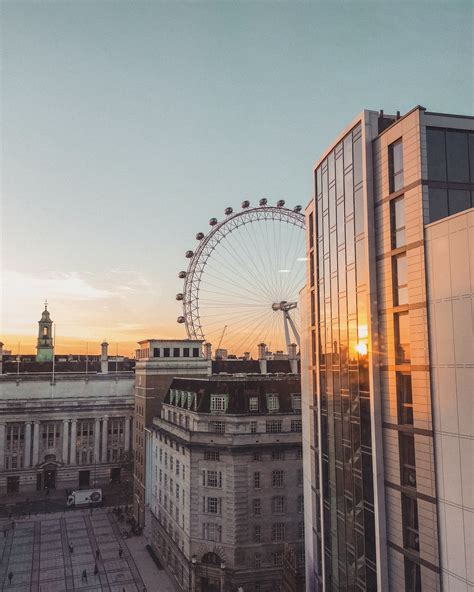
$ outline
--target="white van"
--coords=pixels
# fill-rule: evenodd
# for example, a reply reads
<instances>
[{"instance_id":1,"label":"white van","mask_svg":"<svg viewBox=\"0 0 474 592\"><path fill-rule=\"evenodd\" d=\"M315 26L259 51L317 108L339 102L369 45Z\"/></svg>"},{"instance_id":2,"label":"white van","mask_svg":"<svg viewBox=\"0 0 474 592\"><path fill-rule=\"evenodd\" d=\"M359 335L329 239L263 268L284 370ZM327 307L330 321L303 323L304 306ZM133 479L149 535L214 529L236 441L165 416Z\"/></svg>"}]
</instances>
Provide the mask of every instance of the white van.
<instances>
[{"instance_id":1,"label":"white van","mask_svg":"<svg viewBox=\"0 0 474 592\"><path fill-rule=\"evenodd\" d=\"M90 489L88 490L82 490L74 491L68 496L67 503L67 507L78 506L83 506L96 505L102 502L102 489Z\"/></svg>"}]
</instances>

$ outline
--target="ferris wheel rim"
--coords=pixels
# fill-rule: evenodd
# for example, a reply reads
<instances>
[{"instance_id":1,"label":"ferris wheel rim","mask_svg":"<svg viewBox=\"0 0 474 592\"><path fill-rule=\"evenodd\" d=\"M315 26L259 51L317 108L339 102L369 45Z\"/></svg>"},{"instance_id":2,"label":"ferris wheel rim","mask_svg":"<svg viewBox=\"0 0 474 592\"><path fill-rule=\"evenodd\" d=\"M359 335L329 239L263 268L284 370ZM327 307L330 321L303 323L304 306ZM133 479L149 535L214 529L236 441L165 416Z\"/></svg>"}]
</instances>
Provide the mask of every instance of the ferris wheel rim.
<instances>
[{"instance_id":1,"label":"ferris wheel rim","mask_svg":"<svg viewBox=\"0 0 474 592\"><path fill-rule=\"evenodd\" d=\"M204 340L206 339L201 321L199 310L199 292L203 274L207 263L214 250L231 232L248 223L254 223L269 220L274 220L280 223L285 222L305 230L305 216L299 209L290 209L280 205L270 205L266 204L243 209L226 215L224 219L219 222L215 219L211 219L212 227L208 233L199 238L199 245L195 252L188 251L191 255L185 278L182 296L183 316L187 334L189 339Z\"/></svg>"}]
</instances>

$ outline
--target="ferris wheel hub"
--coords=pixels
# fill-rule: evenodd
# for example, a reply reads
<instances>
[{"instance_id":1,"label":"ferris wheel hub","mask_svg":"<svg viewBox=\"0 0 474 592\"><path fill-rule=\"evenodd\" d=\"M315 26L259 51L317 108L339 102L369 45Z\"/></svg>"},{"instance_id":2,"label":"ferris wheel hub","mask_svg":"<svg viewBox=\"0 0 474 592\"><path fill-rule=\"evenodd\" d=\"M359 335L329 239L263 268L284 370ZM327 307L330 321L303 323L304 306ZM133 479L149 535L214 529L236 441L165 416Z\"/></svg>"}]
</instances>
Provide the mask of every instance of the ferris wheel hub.
<instances>
[{"instance_id":1,"label":"ferris wheel hub","mask_svg":"<svg viewBox=\"0 0 474 592\"><path fill-rule=\"evenodd\" d=\"M275 312L278 311L288 312L290 310L297 308L297 304L298 303L294 302L281 301L281 302L272 304L272 308Z\"/></svg>"}]
</instances>

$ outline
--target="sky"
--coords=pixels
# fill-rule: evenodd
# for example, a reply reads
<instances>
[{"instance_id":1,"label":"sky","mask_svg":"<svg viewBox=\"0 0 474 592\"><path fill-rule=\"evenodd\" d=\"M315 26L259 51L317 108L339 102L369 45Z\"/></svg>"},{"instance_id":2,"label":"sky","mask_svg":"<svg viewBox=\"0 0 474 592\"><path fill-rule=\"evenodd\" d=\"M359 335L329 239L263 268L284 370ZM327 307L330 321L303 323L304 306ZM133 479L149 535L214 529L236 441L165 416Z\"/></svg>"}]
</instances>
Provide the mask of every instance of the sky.
<instances>
[{"instance_id":1,"label":"sky","mask_svg":"<svg viewBox=\"0 0 474 592\"><path fill-rule=\"evenodd\" d=\"M268 2L147 2L131 1L21 2L1 2L1 265L0 338L8 349L33 352L44 299L55 322L58 353L96 350L104 336L121 353L131 354L138 339L185 337L184 327L175 323L181 309L174 295L183 288L176 272L187 267L184 251L194 248L196 231L207 232L209 217L222 218L225 206L239 207L242 200L285 199L289 205L306 204L312 195L312 166L326 146L362 108L404 113L419 103L432 111L473 114L473 15L471 2Z\"/></svg>"}]
</instances>

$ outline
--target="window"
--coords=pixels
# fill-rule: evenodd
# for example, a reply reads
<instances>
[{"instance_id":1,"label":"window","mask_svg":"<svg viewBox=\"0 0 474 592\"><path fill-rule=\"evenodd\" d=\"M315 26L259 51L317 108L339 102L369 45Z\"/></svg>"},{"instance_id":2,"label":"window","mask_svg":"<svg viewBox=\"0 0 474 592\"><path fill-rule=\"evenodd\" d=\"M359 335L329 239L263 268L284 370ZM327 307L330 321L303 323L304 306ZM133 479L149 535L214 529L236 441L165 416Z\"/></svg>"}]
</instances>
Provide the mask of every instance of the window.
<instances>
[{"instance_id":1,"label":"window","mask_svg":"<svg viewBox=\"0 0 474 592\"><path fill-rule=\"evenodd\" d=\"M273 553L272 554L272 564L275 566L279 566L283 565L283 551L278 551Z\"/></svg>"},{"instance_id":2,"label":"window","mask_svg":"<svg viewBox=\"0 0 474 592\"><path fill-rule=\"evenodd\" d=\"M178 348L174 348L173 351L173 357L178 358L180 357L180 349Z\"/></svg>"},{"instance_id":3,"label":"window","mask_svg":"<svg viewBox=\"0 0 474 592\"><path fill-rule=\"evenodd\" d=\"M259 472L254 472L253 477L253 481L254 489L259 489L261 486L261 473Z\"/></svg>"},{"instance_id":4,"label":"window","mask_svg":"<svg viewBox=\"0 0 474 592\"><path fill-rule=\"evenodd\" d=\"M260 516L261 514L261 500L259 499L254 499L253 502L253 515L256 516Z\"/></svg>"},{"instance_id":5,"label":"window","mask_svg":"<svg viewBox=\"0 0 474 592\"><path fill-rule=\"evenodd\" d=\"M404 547L412 550L419 551L418 515L417 508L417 502L415 498L403 494L401 495L402 507L402 513L403 533Z\"/></svg>"},{"instance_id":6,"label":"window","mask_svg":"<svg viewBox=\"0 0 474 592\"><path fill-rule=\"evenodd\" d=\"M302 432L302 420L292 420L291 423L291 432Z\"/></svg>"},{"instance_id":7,"label":"window","mask_svg":"<svg viewBox=\"0 0 474 592\"><path fill-rule=\"evenodd\" d=\"M251 421L250 424L250 432L254 434L255 433L257 433L257 422L255 421Z\"/></svg>"},{"instance_id":8,"label":"window","mask_svg":"<svg viewBox=\"0 0 474 592\"><path fill-rule=\"evenodd\" d=\"M398 423L402 425L413 425L413 413L412 390L411 374L398 372L396 374L397 397L398 415Z\"/></svg>"},{"instance_id":9,"label":"window","mask_svg":"<svg viewBox=\"0 0 474 592\"><path fill-rule=\"evenodd\" d=\"M282 470L276 470L272 471L272 486L275 487L283 487L284 483L284 471Z\"/></svg>"},{"instance_id":10,"label":"window","mask_svg":"<svg viewBox=\"0 0 474 592\"><path fill-rule=\"evenodd\" d=\"M256 461L260 461L262 460L262 456L261 452L254 452L253 455L253 460Z\"/></svg>"},{"instance_id":11,"label":"window","mask_svg":"<svg viewBox=\"0 0 474 592\"><path fill-rule=\"evenodd\" d=\"M272 524L272 541L275 542L281 541L285 540L285 524L283 523L276 523Z\"/></svg>"},{"instance_id":12,"label":"window","mask_svg":"<svg viewBox=\"0 0 474 592\"><path fill-rule=\"evenodd\" d=\"M416 487L416 464L414 436L410 434L399 432L399 445L400 459L401 481L402 485L413 487Z\"/></svg>"},{"instance_id":13,"label":"window","mask_svg":"<svg viewBox=\"0 0 474 592\"><path fill-rule=\"evenodd\" d=\"M301 411L301 394L293 394L291 395L292 399L292 403L293 411Z\"/></svg>"},{"instance_id":14,"label":"window","mask_svg":"<svg viewBox=\"0 0 474 592\"><path fill-rule=\"evenodd\" d=\"M301 448L297 450L296 458L299 460L301 460L303 457L303 452Z\"/></svg>"},{"instance_id":15,"label":"window","mask_svg":"<svg viewBox=\"0 0 474 592\"><path fill-rule=\"evenodd\" d=\"M394 305L397 306L408 304L407 266L407 255L405 253L393 257L393 269Z\"/></svg>"},{"instance_id":16,"label":"window","mask_svg":"<svg viewBox=\"0 0 474 592\"><path fill-rule=\"evenodd\" d=\"M273 450L272 453L272 460L284 460L284 451L278 450Z\"/></svg>"},{"instance_id":17,"label":"window","mask_svg":"<svg viewBox=\"0 0 474 592\"><path fill-rule=\"evenodd\" d=\"M256 542L261 542L261 527L260 525L256 525L254 526L253 535L253 541Z\"/></svg>"},{"instance_id":18,"label":"window","mask_svg":"<svg viewBox=\"0 0 474 592\"><path fill-rule=\"evenodd\" d=\"M266 432L269 433L278 433L282 431L282 421L280 420L272 420L266 422Z\"/></svg>"},{"instance_id":19,"label":"window","mask_svg":"<svg viewBox=\"0 0 474 592\"><path fill-rule=\"evenodd\" d=\"M153 348L153 357L160 357L160 348Z\"/></svg>"},{"instance_id":20,"label":"window","mask_svg":"<svg viewBox=\"0 0 474 592\"><path fill-rule=\"evenodd\" d=\"M249 400L249 411L258 411L259 409L259 404L258 397L250 397Z\"/></svg>"},{"instance_id":21,"label":"window","mask_svg":"<svg viewBox=\"0 0 474 592\"><path fill-rule=\"evenodd\" d=\"M400 139L388 147L389 153L389 189L390 193L401 190L403 186L403 147L402 140Z\"/></svg>"},{"instance_id":22,"label":"window","mask_svg":"<svg viewBox=\"0 0 474 592\"><path fill-rule=\"evenodd\" d=\"M303 513L304 511L304 497L303 495L299 495L297 499L297 512L299 513Z\"/></svg>"},{"instance_id":23,"label":"window","mask_svg":"<svg viewBox=\"0 0 474 592\"><path fill-rule=\"evenodd\" d=\"M255 553L254 558L254 567L259 568L260 568L262 563L261 558L261 553Z\"/></svg>"},{"instance_id":24,"label":"window","mask_svg":"<svg viewBox=\"0 0 474 592\"><path fill-rule=\"evenodd\" d=\"M297 470L297 485L301 486L303 483L303 469L299 468Z\"/></svg>"},{"instance_id":25,"label":"window","mask_svg":"<svg viewBox=\"0 0 474 592\"><path fill-rule=\"evenodd\" d=\"M195 358L199 357L199 348L193 348L193 357Z\"/></svg>"},{"instance_id":26,"label":"window","mask_svg":"<svg viewBox=\"0 0 474 592\"><path fill-rule=\"evenodd\" d=\"M170 357L170 348L163 348L163 357L168 357L166 358Z\"/></svg>"},{"instance_id":27,"label":"window","mask_svg":"<svg viewBox=\"0 0 474 592\"><path fill-rule=\"evenodd\" d=\"M221 421L213 421L209 422L209 430L210 432L219 433L225 433L225 422Z\"/></svg>"},{"instance_id":28,"label":"window","mask_svg":"<svg viewBox=\"0 0 474 592\"><path fill-rule=\"evenodd\" d=\"M211 412L222 411L226 411L227 407L227 403L228 399L227 395L216 395L212 394L211 397Z\"/></svg>"},{"instance_id":29,"label":"window","mask_svg":"<svg viewBox=\"0 0 474 592\"><path fill-rule=\"evenodd\" d=\"M190 349L189 347L185 347L184 349L183 347L183 357L189 357L190 355Z\"/></svg>"},{"instance_id":30,"label":"window","mask_svg":"<svg viewBox=\"0 0 474 592\"><path fill-rule=\"evenodd\" d=\"M272 498L271 509L272 507L272 513L275 514L284 514L285 512L285 498L281 496L277 496Z\"/></svg>"},{"instance_id":31,"label":"window","mask_svg":"<svg viewBox=\"0 0 474 592\"><path fill-rule=\"evenodd\" d=\"M204 454L204 459L207 460L216 461L220 461L220 452L218 451L205 451Z\"/></svg>"},{"instance_id":32,"label":"window","mask_svg":"<svg viewBox=\"0 0 474 592\"><path fill-rule=\"evenodd\" d=\"M395 333L395 353L396 357L395 364L410 364L411 360L410 351L410 338L409 315L408 311L403 313L397 313L394 315Z\"/></svg>"},{"instance_id":33,"label":"window","mask_svg":"<svg viewBox=\"0 0 474 592\"><path fill-rule=\"evenodd\" d=\"M404 558L405 574L405 592L422 592L421 579L420 566L416 563L407 557Z\"/></svg>"},{"instance_id":34,"label":"window","mask_svg":"<svg viewBox=\"0 0 474 592\"><path fill-rule=\"evenodd\" d=\"M221 471L207 470L203 470L202 473L203 482L203 486L219 488L223 487L222 486L222 475ZM183 467L183 480L184 478L184 465Z\"/></svg>"},{"instance_id":35,"label":"window","mask_svg":"<svg viewBox=\"0 0 474 592\"><path fill-rule=\"evenodd\" d=\"M304 522L302 521L298 523L297 537L300 539L304 539Z\"/></svg>"},{"instance_id":36,"label":"window","mask_svg":"<svg viewBox=\"0 0 474 592\"><path fill-rule=\"evenodd\" d=\"M274 412L279 411L280 406L279 405L279 398L278 394L268 394L267 397L267 408L269 412Z\"/></svg>"},{"instance_id":37,"label":"window","mask_svg":"<svg viewBox=\"0 0 474 592\"><path fill-rule=\"evenodd\" d=\"M221 498L213 497L203 497L204 504L203 502L203 508L204 512L215 514L221 514Z\"/></svg>"},{"instance_id":38,"label":"window","mask_svg":"<svg viewBox=\"0 0 474 592\"><path fill-rule=\"evenodd\" d=\"M403 246L406 244L405 233L405 217L404 198L402 196L395 199L390 202L391 216L391 226L392 248L398 248Z\"/></svg>"},{"instance_id":39,"label":"window","mask_svg":"<svg viewBox=\"0 0 474 592\"><path fill-rule=\"evenodd\" d=\"M222 538L222 529L220 525L212 523L203 523L203 539L216 542L221 542Z\"/></svg>"}]
</instances>

